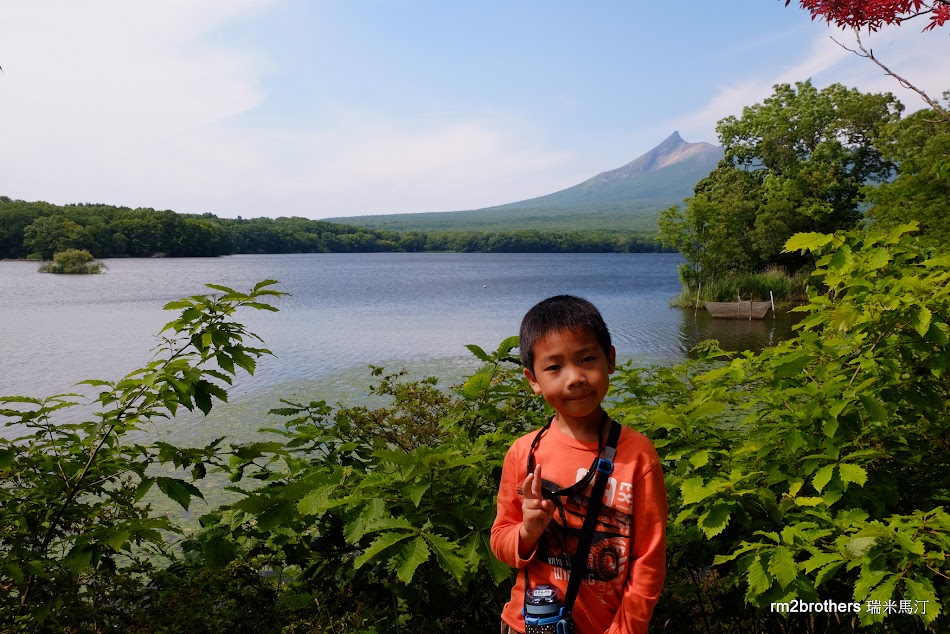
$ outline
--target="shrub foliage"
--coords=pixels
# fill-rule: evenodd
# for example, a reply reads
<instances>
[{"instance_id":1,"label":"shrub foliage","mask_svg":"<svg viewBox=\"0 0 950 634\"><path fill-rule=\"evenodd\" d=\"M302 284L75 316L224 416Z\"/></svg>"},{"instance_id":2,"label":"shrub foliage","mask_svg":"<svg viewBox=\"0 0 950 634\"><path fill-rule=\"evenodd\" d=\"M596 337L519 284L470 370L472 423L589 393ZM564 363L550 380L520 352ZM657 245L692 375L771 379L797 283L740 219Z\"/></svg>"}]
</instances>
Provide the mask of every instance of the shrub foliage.
<instances>
[{"instance_id":1,"label":"shrub foliage","mask_svg":"<svg viewBox=\"0 0 950 634\"><path fill-rule=\"evenodd\" d=\"M65 394L43 399L5 397L0 411L13 438L0 443L0 628L27 631L136 631L385 632L493 631L512 575L490 555L488 540L501 461L510 440L541 423L551 412L525 388L511 338L492 352L468 346L484 366L458 386L442 389L434 378L415 381L374 367L372 394L386 402L378 407L285 402L275 410L286 422L268 430L272 439L245 444L184 448L138 440L143 423L174 415L178 406L208 410L238 369L251 370L264 349L245 346L252 336L230 318L237 307L271 308L264 300L277 294L266 281L245 294L217 286L218 295L192 297L165 307L181 311L154 362L116 383L88 382L102 390L93 400L101 411L85 423L62 422L77 398ZM807 251L818 264L798 336L763 352L728 356L709 343L698 360L671 367L622 367L614 381L609 405L613 416L650 436L664 461L670 504L668 584L653 621L655 631L761 632L940 631L950 625L946 612L950 518L947 513L950 380L950 256L933 257L920 249L903 225L884 233L799 234L787 242L788 251ZM239 499L201 516L201 529L170 549L163 535L178 528L141 501L145 490L155 487L187 508L206 472L226 472ZM783 613L772 605L830 601L859 605L858 612ZM149 468L163 462L180 474L158 477Z\"/></svg>"}]
</instances>

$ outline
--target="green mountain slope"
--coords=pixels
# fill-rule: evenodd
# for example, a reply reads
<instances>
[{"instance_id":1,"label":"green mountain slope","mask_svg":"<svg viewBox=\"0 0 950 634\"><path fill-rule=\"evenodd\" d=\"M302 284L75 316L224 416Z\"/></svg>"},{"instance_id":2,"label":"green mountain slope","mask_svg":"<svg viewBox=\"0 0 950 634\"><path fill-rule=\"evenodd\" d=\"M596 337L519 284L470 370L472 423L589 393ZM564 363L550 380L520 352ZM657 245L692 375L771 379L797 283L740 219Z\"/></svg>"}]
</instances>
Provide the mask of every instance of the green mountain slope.
<instances>
[{"instance_id":1,"label":"green mountain slope","mask_svg":"<svg viewBox=\"0 0 950 634\"><path fill-rule=\"evenodd\" d=\"M723 155L722 149L707 143L687 143L675 132L658 146L622 167L599 174L575 186L544 196L498 206L474 210L333 218L326 220L364 227L402 231L432 231L575 230L621 231L653 234L656 230L656 220L661 210L692 195L693 186L713 169Z\"/></svg>"}]
</instances>

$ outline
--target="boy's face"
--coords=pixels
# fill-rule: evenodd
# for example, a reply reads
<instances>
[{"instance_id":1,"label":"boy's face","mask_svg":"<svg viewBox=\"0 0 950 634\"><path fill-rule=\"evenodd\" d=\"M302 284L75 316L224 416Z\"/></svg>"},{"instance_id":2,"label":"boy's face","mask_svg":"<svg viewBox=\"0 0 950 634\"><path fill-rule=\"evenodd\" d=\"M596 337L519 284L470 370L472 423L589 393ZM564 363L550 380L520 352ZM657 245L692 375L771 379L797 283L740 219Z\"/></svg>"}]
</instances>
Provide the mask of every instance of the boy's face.
<instances>
[{"instance_id":1,"label":"boy's face","mask_svg":"<svg viewBox=\"0 0 950 634\"><path fill-rule=\"evenodd\" d=\"M583 424L597 424L601 421L600 405L608 390L609 376L615 369L615 349L605 352L592 332L584 328L572 330L567 329L550 332L534 343L534 372L527 368L523 371L536 395L541 394L565 422L577 422Z\"/></svg>"}]
</instances>

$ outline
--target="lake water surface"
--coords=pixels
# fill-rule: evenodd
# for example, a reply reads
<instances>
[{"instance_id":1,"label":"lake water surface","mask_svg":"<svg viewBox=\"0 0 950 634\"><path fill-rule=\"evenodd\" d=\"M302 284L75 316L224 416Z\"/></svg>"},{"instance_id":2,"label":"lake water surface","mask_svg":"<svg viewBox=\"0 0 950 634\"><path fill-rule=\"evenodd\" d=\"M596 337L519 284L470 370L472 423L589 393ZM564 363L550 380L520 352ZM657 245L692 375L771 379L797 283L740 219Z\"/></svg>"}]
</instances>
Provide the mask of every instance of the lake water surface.
<instances>
[{"instance_id":1,"label":"lake water surface","mask_svg":"<svg viewBox=\"0 0 950 634\"><path fill-rule=\"evenodd\" d=\"M753 322L711 321L705 313L669 307L670 299L680 290L676 269L682 258L677 254L298 254L169 259L109 259L104 274L79 276L38 274L33 262L0 262L0 394L42 396L71 390L75 382L90 378L116 379L148 361L158 330L176 314L161 309L165 303L189 295L211 292L202 285L209 282L246 290L265 278L280 280L278 288L291 294L275 301L280 312L251 311L239 317L277 356L261 360L255 377L240 376L231 392L233 396L286 394L303 386L325 386L329 399L336 398L342 384L366 383L368 363L417 373L457 377L478 365L464 346L471 343L492 349L517 330L522 316L537 301L563 292L586 297L598 306L610 328L620 358L646 364L681 359L702 338L719 338L725 348L757 348L774 342L788 332L787 320Z\"/></svg>"}]
</instances>

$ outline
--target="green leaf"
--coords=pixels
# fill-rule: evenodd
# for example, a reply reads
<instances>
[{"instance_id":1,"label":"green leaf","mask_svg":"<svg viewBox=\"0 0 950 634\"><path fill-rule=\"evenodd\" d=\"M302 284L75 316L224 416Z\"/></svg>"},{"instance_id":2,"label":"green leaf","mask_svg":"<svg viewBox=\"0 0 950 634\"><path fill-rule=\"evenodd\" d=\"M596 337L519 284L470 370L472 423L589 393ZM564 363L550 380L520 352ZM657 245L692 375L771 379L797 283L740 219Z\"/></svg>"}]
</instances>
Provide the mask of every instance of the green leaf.
<instances>
[{"instance_id":1,"label":"green leaf","mask_svg":"<svg viewBox=\"0 0 950 634\"><path fill-rule=\"evenodd\" d=\"M696 469L705 465L709 462L709 452L706 450L701 450L689 456L689 461Z\"/></svg>"},{"instance_id":2,"label":"green leaf","mask_svg":"<svg viewBox=\"0 0 950 634\"><path fill-rule=\"evenodd\" d=\"M496 350L495 355L496 358L501 358L510 354L513 349L518 347L519 343L519 338L517 335L513 335L506 338L501 342Z\"/></svg>"},{"instance_id":3,"label":"green leaf","mask_svg":"<svg viewBox=\"0 0 950 634\"><path fill-rule=\"evenodd\" d=\"M384 500L377 498L373 498L368 504L364 505L360 512L355 519L347 523L344 527L344 538L348 544L356 544L370 528L386 515L386 505Z\"/></svg>"},{"instance_id":4,"label":"green leaf","mask_svg":"<svg viewBox=\"0 0 950 634\"><path fill-rule=\"evenodd\" d=\"M345 504L347 500L346 496L340 497L335 497L334 494L338 492L340 488L337 484L331 484L317 488L310 492L299 501L297 508L301 515L316 515L321 514L330 509Z\"/></svg>"},{"instance_id":5,"label":"green leaf","mask_svg":"<svg viewBox=\"0 0 950 634\"><path fill-rule=\"evenodd\" d=\"M729 522L732 510L732 505L722 501L717 501L707 512L701 515L698 523L708 539L710 539L724 530Z\"/></svg>"},{"instance_id":6,"label":"green leaf","mask_svg":"<svg viewBox=\"0 0 950 634\"><path fill-rule=\"evenodd\" d=\"M796 563L789 550L783 546L776 546L769 561L769 571L780 584L784 589L797 578L798 574Z\"/></svg>"},{"instance_id":7,"label":"green leaf","mask_svg":"<svg viewBox=\"0 0 950 634\"><path fill-rule=\"evenodd\" d=\"M468 567L467 562L455 552L455 546L445 538L437 534L426 532L423 534L429 545L435 553L442 569L448 572L460 583Z\"/></svg>"},{"instance_id":8,"label":"green leaf","mask_svg":"<svg viewBox=\"0 0 950 634\"><path fill-rule=\"evenodd\" d=\"M291 521L294 516L295 505L295 500L276 497L272 505L265 509L257 518L260 528L265 531L271 531Z\"/></svg>"},{"instance_id":9,"label":"green leaf","mask_svg":"<svg viewBox=\"0 0 950 634\"><path fill-rule=\"evenodd\" d=\"M820 586L832 578L835 574L845 563L844 561L839 561L837 562L831 563L823 567L816 576L814 584L816 588Z\"/></svg>"},{"instance_id":10,"label":"green leaf","mask_svg":"<svg viewBox=\"0 0 950 634\"><path fill-rule=\"evenodd\" d=\"M430 551L424 538L419 536L412 541L401 546L393 559L394 567L398 578L404 583L408 585L412 580L416 569L429 558Z\"/></svg>"},{"instance_id":11,"label":"green leaf","mask_svg":"<svg viewBox=\"0 0 950 634\"><path fill-rule=\"evenodd\" d=\"M105 541L114 551L118 552L125 544L129 539L132 534L128 531L115 531L108 534Z\"/></svg>"},{"instance_id":12,"label":"green leaf","mask_svg":"<svg viewBox=\"0 0 950 634\"><path fill-rule=\"evenodd\" d=\"M491 362L491 357L480 347L474 344L468 344L465 346L475 357L484 362Z\"/></svg>"},{"instance_id":13,"label":"green leaf","mask_svg":"<svg viewBox=\"0 0 950 634\"><path fill-rule=\"evenodd\" d=\"M829 261L829 268L830 268L843 273L849 272L853 267L854 263L854 257L849 246L844 245L834 252L834 253Z\"/></svg>"},{"instance_id":14,"label":"green leaf","mask_svg":"<svg viewBox=\"0 0 950 634\"><path fill-rule=\"evenodd\" d=\"M14 458L16 453L14 449L10 448L0 448L0 469L7 468L13 464Z\"/></svg>"},{"instance_id":15,"label":"green leaf","mask_svg":"<svg viewBox=\"0 0 950 634\"><path fill-rule=\"evenodd\" d=\"M141 500L144 496L151 488L155 482L155 478L144 477L139 483L134 494L134 500L137 502Z\"/></svg>"},{"instance_id":16,"label":"green leaf","mask_svg":"<svg viewBox=\"0 0 950 634\"><path fill-rule=\"evenodd\" d=\"M697 476L688 479L683 482L680 488L683 498L683 504L687 505L696 503L710 496L711 492L704 486L704 482L702 477Z\"/></svg>"},{"instance_id":17,"label":"green leaf","mask_svg":"<svg viewBox=\"0 0 950 634\"><path fill-rule=\"evenodd\" d=\"M478 536L479 544L479 550L485 555L480 558L490 573L492 579L496 586L510 578L515 571L499 560L494 555L490 547L489 537L479 532Z\"/></svg>"},{"instance_id":18,"label":"green leaf","mask_svg":"<svg viewBox=\"0 0 950 634\"><path fill-rule=\"evenodd\" d=\"M699 417L714 416L720 414L724 408L722 402L718 401L707 400L699 404L692 412L695 417Z\"/></svg>"},{"instance_id":19,"label":"green leaf","mask_svg":"<svg viewBox=\"0 0 950 634\"><path fill-rule=\"evenodd\" d=\"M163 310L174 310L188 308L192 306L192 302L182 299L184 300L178 300L167 303L163 306Z\"/></svg>"},{"instance_id":20,"label":"green leaf","mask_svg":"<svg viewBox=\"0 0 950 634\"><path fill-rule=\"evenodd\" d=\"M778 358L781 362L775 366L774 375L777 378L787 378L800 376L804 368L806 368L813 358L805 353L796 353Z\"/></svg>"},{"instance_id":21,"label":"green leaf","mask_svg":"<svg viewBox=\"0 0 950 634\"><path fill-rule=\"evenodd\" d=\"M839 474L843 482L848 483L854 483L860 486L864 486L867 480L867 473L865 469L858 465L840 463L838 467Z\"/></svg>"},{"instance_id":22,"label":"green leaf","mask_svg":"<svg viewBox=\"0 0 950 634\"><path fill-rule=\"evenodd\" d=\"M201 543L201 550L205 557L209 565L213 568L221 568L225 566L236 558L238 553L236 545L223 535L213 535Z\"/></svg>"},{"instance_id":23,"label":"green leaf","mask_svg":"<svg viewBox=\"0 0 950 634\"><path fill-rule=\"evenodd\" d=\"M191 498L196 497L204 500L203 495L199 489L190 483L183 480L166 477L158 477L155 481L160 490L168 497L177 502L186 510L188 510Z\"/></svg>"},{"instance_id":24,"label":"green leaf","mask_svg":"<svg viewBox=\"0 0 950 634\"><path fill-rule=\"evenodd\" d=\"M850 558L859 557L869 550L877 541L877 537L855 537L848 540L846 544L846 550Z\"/></svg>"},{"instance_id":25,"label":"green leaf","mask_svg":"<svg viewBox=\"0 0 950 634\"><path fill-rule=\"evenodd\" d=\"M233 289L222 285L207 283L205 286L212 289L217 290L230 295L236 294L236 291Z\"/></svg>"},{"instance_id":26,"label":"green leaf","mask_svg":"<svg viewBox=\"0 0 950 634\"><path fill-rule=\"evenodd\" d=\"M932 312L925 306L918 306L914 312L913 315L912 323L919 335L923 337L929 330L932 318Z\"/></svg>"},{"instance_id":27,"label":"green leaf","mask_svg":"<svg viewBox=\"0 0 950 634\"><path fill-rule=\"evenodd\" d=\"M923 542L914 538L912 535L902 530L898 530L895 535L895 539L903 548L912 553L921 556L925 556L926 550Z\"/></svg>"},{"instance_id":28,"label":"green leaf","mask_svg":"<svg viewBox=\"0 0 950 634\"><path fill-rule=\"evenodd\" d=\"M76 575L82 572L91 563L93 552L86 544L74 546L66 556L64 562L69 571Z\"/></svg>"},{"instance_id":29,"label":"green leaf","mask_svg":"<svg viewBox=\"0 0 950 634\"><path fill-rule=\"evenodd\" d=\"M813 477L813 485L817 492L821 493L821 492L830 481L833 475L835 464L828 464L818 470Z\"/></svg>"},{"instance_id":30,"label":"green leaf","mask_svg":"<svg viewBox=\"0 0 950 634\"><path fill-rule=\"evenodd\" d=\"M915 606L919 606L922 611L916 612L925 623L930 623L940 615L942 611L940 602L937 598L934 587L928 579L919 576L916 578L907 577L903 580L906 591L903 598L913 601Z\"/></svg>"},{"instance_id":31,"label":"green leaf","mask_svg":"<svg viewBox=\"0 0 950 634\"><path fill-rule=\"evenodd\" d=\"M832 241L833 235L814 232L807 233L798 233L791 236L785 243L784 248L784 252L803 251L813 251L819 249Z\"/></svg>"},{"instance_id":32,"label":"green leaf","mask_svg":"<svg viewBox=\"0 0 950 634\"><path fill-rule=\"evenodd\" d=\"M808 575L815 570L831 563L844 561L839 553L819 553L814 555L804 562L802 568Z\"/></svg>"},{"instance_id":33,"label":"green leaf","mask_svg":"<svg viewBox=\"0 0 950 634\"><path fill-rule=\"evenodd\" d=\"M19 584L23 582L25 578L25 575L22 569L13 562L9 562L3 567L6 573L15 583Z\"/></svg>"},{"instance_id":34,"label":"green leaf","mask_svg":"<svg viewBox=\"0 0 950 634\"><path fill-rule=\"evenodd\" d=\"M874 397L866 394L861 394L858 398L862 404L870 420L876 422L886 422L888 417L886 411L878 402Z\"/></svg>"},{"instance_id":35,"label":"green leaf","mask_svg":"<svg viewBox=\"0 0 950 634\"><path fill-rule=\"evenodd\" d=\"M420 482L410 486L408 490L410 498L415 506L419 507L423 497L429 489L432 483L427 481L425 482Z\"/></svg>"},{"instance_id":36,"label":"green leaf","mask_svg":"<svg viewBox=\"0 0 950 634\"><path fill-rule=\"evenodd\" d=\"M762 594L768 590L773 580L762 564L760 558L756 557L750 565L748 570L746 579L749 587L747 596L754 598Z\"/></svg>"},{"instance_id":37,"label":"green leaf","mask_svg":"<svg viewBox=\"0 0 950 634\"><path fill-rule=\"evenodd\" d=\"M392 531L380 533L372 543L353 563L353 567L357 570L396 544L413 536L413 532L399 532Z\"/></svg>"}]
</instances>

